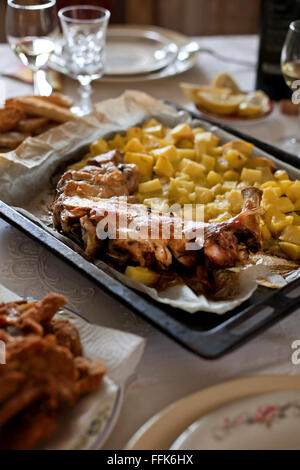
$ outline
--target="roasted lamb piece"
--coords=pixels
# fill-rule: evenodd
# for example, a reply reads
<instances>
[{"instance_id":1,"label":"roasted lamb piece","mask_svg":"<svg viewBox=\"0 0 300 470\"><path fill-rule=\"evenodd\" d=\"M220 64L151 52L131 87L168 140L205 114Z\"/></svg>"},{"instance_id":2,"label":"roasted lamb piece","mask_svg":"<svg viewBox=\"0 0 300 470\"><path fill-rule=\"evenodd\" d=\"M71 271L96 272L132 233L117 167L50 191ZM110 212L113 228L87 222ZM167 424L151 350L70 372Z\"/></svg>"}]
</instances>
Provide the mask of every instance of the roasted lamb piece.
<instances>
[{"instance_id":1,"label":"roasted lamb piece","mask_svg":"<svg viewBox=\"0 0 300 470\"><path fill-rule=\"evenodd\" d=\"M95 197L108 198L114 196L127 196L137 190L139 179L139 173L136 165L123 163L123 154L116 149L107 153L88 159L86 166L78 170L69 170L64 173L57 186L57 190L58 196L62 194L69 196L77 195L81 197Z\"/></svg>"},{"instance_id":2,"label":"roasted lamb piece","mask_svg":"<svg viewBox=\"0 0 300 470\"><path fill-rule=\"evenodd\" d=\"M129 196L137 190L139 181L139 172L136 165L123 163L123 154L117 150L112 151L89 159L86 166L79 170L69 170L63 174L57 186L57 194L53 210L54 226L60 226L63 232L68 232L72 235L76 235L76 230L78 227L78 218L74 218L73 215L66 210L64 204L65 199L73 196L83 198L110 198L114 196Z\"/></svg>"},{"instance_id":3,"label":"roasted lamb piece","mask_svg":"<svg viewBox=\"0 0 300 470\"><path fill-rule=\"evenodd\" d=\"M86 256L92 258L104 251L106 256L120 263L125 263L129 260L141 266L148 266L155 265L161 269L168 269L175 261L187 268L192 268L198 265L204 265L213 268L221 268L232 267L244 262L248 251L257 252L261 247L261 238L259 222L261 191L256 188L243 189L244 205L242 212L237 216L221 223L211 224L200 222L186 221L173 215L154 212L142 204L128 203L125 198L95 199L80 198L77 196L65 197L63 202L54 211L54 225L68 233L75 226L81 226L81 235L84 245ZM187 249L187 242L193 242L197 244L199 249ZM64 230L65 222L71 226ZM108 227L108 220L115 221ZM198 233L204 235L199 237Z\"/></svg>"},{"instance_id":4,"label":"roasted lamb piece","mask_svg":"<svg viewBox=\"0 0 300 470\"><path fill-rule=\"evenodd\" d=\"M260 228L260 220L259 216L262 212L260 205L262 194L262 190L252 187L242 190L244 201L242 212L238 216L217 224L209 224L205 231L204 252L211 266L221 268L234 266L239 262L243 262L247 260L250 251L255 253L262 248L262 240Z\"/></svg>"},{"instance_id":5,"label":"roasted lamb piece","mask_svg":"<svg viewBox=\"0 0 300 470\"><path fill-rule=\"evenodd\" d=\"M33 447L42 440L50 436L56 428L57 414L63 407L75 405L80 396L97 388L105 372L105 367L98 361L91 362L81 356L82 350L77 329L68 321L53 318L55 314L66 302L65 298L57 294L49 294L40 302L27 303L23 301L0 304L0 339L6 343L6 364L0 367L0 449L27 449Z\"/></svg>"}]
</instances>

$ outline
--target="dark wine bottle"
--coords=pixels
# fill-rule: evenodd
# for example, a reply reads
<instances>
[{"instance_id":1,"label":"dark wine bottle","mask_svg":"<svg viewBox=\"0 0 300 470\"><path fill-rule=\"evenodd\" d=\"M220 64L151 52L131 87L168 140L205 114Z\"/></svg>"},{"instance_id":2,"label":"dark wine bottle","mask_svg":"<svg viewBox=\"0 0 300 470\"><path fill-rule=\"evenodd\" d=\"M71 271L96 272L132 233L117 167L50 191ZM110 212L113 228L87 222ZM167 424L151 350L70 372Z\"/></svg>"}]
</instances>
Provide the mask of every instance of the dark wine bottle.
<instances>
[{"instance_id":1,"label":"dark wine bottle","mask_svg":"<svg viewBox=\"0 0 300 470\"><path fill-rule=\"evenodd\" d=\"M258 62L257 73L256 88L265 91L273 100L277 100L291 97L291 92L283 78L280 63L281 52L290 23L295 20L300 19L300 0L261 0L261 27Z\"/></svg>"}]
</instances>

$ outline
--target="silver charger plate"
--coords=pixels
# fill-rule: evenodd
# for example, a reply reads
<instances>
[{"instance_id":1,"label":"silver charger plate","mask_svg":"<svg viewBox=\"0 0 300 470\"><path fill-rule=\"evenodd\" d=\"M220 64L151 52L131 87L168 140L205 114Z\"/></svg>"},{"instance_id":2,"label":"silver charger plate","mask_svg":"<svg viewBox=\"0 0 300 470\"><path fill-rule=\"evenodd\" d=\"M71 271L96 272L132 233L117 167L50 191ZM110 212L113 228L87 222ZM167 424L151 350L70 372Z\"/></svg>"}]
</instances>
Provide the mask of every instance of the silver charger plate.
<instances>
[{"instance_id":1,"label":"silver charger plate","mask_svg":"<svg viewBox=\"0 0 300 470\"><path fill-rule=\"evenodd\" d=\"M148 29L141 29L131 28L133 29L119 27L109 29L107 34L106 53L106 74L115 76L124 75L133 75L149 73L159 70L165 67L175 60L178 52L178 48L176 44L162 34Z\"/></svg>"},{"instance_id":2,"label":"silver charger plate","mask_svg":"<svg viewBox=\"0 0 300 470\"><path fill-rule=\"evenodd\" d=\"M107 64L106 68L106 72L102 78L96 81L109 82L133 82L153 80L173 76L184 72L195 66L197 59L197 53L187 53L188 46L191 42L190 38L174 31L155 26L151 26L151 33L160 37L168 40L169 44L172 44L171 49L177 46L177 51L172 60L166 65L149 73L137 74L121 74L119 75L109 74L109 50L108 48L106 60ZM57 44L56 52L52 55L48 64L50 68L66 75L69 75L66 66L66 59L61 38ZM125 36L129 36L133 31L133 35L139 31L141 35L145 35L145 31L150 31L148 27L143 26L119 25L108 27L108 37ZM121 62L124 63L124 57ZM106 44L109 46L109 42ZM116 54L114 60L116 60Z\"/></svg>"}]
</instances>

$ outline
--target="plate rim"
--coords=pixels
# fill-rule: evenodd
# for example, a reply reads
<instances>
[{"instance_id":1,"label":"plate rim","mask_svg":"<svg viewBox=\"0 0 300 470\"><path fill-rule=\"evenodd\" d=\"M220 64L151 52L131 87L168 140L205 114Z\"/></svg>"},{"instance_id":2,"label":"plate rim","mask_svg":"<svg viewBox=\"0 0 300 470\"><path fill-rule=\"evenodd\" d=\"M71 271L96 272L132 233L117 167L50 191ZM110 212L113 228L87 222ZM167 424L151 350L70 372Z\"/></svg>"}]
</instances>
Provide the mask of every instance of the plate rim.
<instances>
[{"instance_id":1,"label":"plate rim","mask_svg":"<svg viewBox=\"0 0 300 470\"><path fill-rule=\"evenodd\" d=\"M133 82L148 81L162 79L178 75L185 72L194 67L197 61L197 54L190 56L186 61L186 65L182 70L175 72L171 73L167 73L161 75L162 71L160 70L151 73L138 76L139 75L134 75L126 77L122 76L117 77L105 75L98 80L98 82L109 83L118 83L116 82L124 83ZM156 25L151 25L151 30L159 33L168 37L173 42L177 45L178 49L190 43L191 42L191 38L181 33L168 28L164 28ZM108 29L116 29L118 28L126 30L133 28L142 30L149 29L148 26L132 24L133 25L119 24L113 24L115 25L110 25ZM167 71L171 64L168 66L162 70ZM175 61L172 63L176 63L176 59Z\"/></svg>"},{"instance_id":2,"label":"plate rim","mask_svg":"<svg viewBox=\"0 0 300 470\"><path fill-rule=\"evenodd\" d=\"M290 393L295 394L296 392L298 397L297 399L300 403L299 393L300 395L300 390L282 390L280 391L265 392L255 395L241 398L218 407L200 417L195 421L181 434L180 434L172 444L170 450L180 451L188 448L195 450L197 449L193 447L187 447L189 444L185 441L189 440L194 432L200 430L205 431L206 421L211 418L214 420L220 415L230 416L231 410L233 407L238 406L242 403L244 407L249 406L249 399L251 403L249 407L253 410L262 405L254 404L254 400L267 400L267 402L271 404L271 400L273 399L274 395ZM238 426L233 428L233 432L238 430L239 424ZM240 415L237 410L235 416L239 416ZM249 410L244 409L245 413ZM261 425L261 422L255 423ZM237 449L242 451L242 448ZM267 428L261 428L265 430ZM266 427L266 423L264 423Z\"/></svg>"},{"instance_id":3,"label":"plate rim","mask_svg":"<svg viewBox=\"0 0 300 470\"><path fill-rule=\"evenodd\" d=\"M113 77L128 77L140 75L147 75L153 73L158 72L162 69L169 66L172 62L176 61L177 56L179 51L179 46L171 38L159 31L157 31L148 27L141 28L137 28L132 26L128 28L116 27L109 27L107 31L107 36L106 47L107 47L109 39L113 37L117 38L127 33L128 38L136 36L145 39L152 41L160 42L161 45L165 47L175 46L176 50L170 52L170 57L164 59L163 63L157 62L156 66L147 67L147 69L133 72L130 71L121 73L119 72L109 72L105 73L106 76Z\"/></svg>"},{"instance_id":4,"label":"plate rim","mask_svg":"<svg viewBox=\"0 0 300 470\"><path fill-rule=\"evenodd\" d=\"M125 446L124 450L168 450L177 438L185 430L194 422L208 413L213 411L222 406L240 399L257 395L264 393L289 390L300 390L300 376L284 375L276 375L255 376L231 380L214 385L193 393L172 403L149 419L131 438ZM172 429L170 430L169 423L173 421Z\"/></svg>"},{"instance_id":5,"label":"plate rim","mask_svg":"<svg viewBox=\"0 0 300 470\"><path fill-rule=\"evenodd\" d=\"M154 32L166 37L168 40L170 36L176 37L178 41L182 41L182 45L191 42L191 38L182 33L176 31L171 29L155 25L150 25L152 26L147 25L133 24L113 24L108 26L107 32L114 30L134 30L149 31Z\"/></svg>"}]
</instances>

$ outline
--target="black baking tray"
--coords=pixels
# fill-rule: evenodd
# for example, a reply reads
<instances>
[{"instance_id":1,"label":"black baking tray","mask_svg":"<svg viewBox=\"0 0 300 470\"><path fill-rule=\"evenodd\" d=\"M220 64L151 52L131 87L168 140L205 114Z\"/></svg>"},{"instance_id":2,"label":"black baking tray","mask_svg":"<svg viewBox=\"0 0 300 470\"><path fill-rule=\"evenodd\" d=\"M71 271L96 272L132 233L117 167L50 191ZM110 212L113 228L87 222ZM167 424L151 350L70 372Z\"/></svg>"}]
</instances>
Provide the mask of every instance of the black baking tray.
<instances>
[{"instance_id":1,"label":"black baking tray","mask_svg":"<svg viewBox=\"0 0 300 470\"><path fill-rule=\"evenodd\" d=\"M92 263L88 261L68 246L11 207L0 201L0 217L46 247L53 253L61 258L68 264L94 282L99 289L111 295L192 352L207 358L216 358L254 336L277 322L289 314L299 306L300 292L300 279L296 279L283 288L277 290L259 287L249 299L233 310L223 315L204 312L199 312L191 314L157 302L145 295L129 288ZM239 138L249 141L262 150L299 169L300 161L297 157L222 124L201 116L201 120L215 125ZM200 118L199 114L187 111L194 118ZM184 109L171 104L177 109Z\"/></svg>"}]
</instances>

